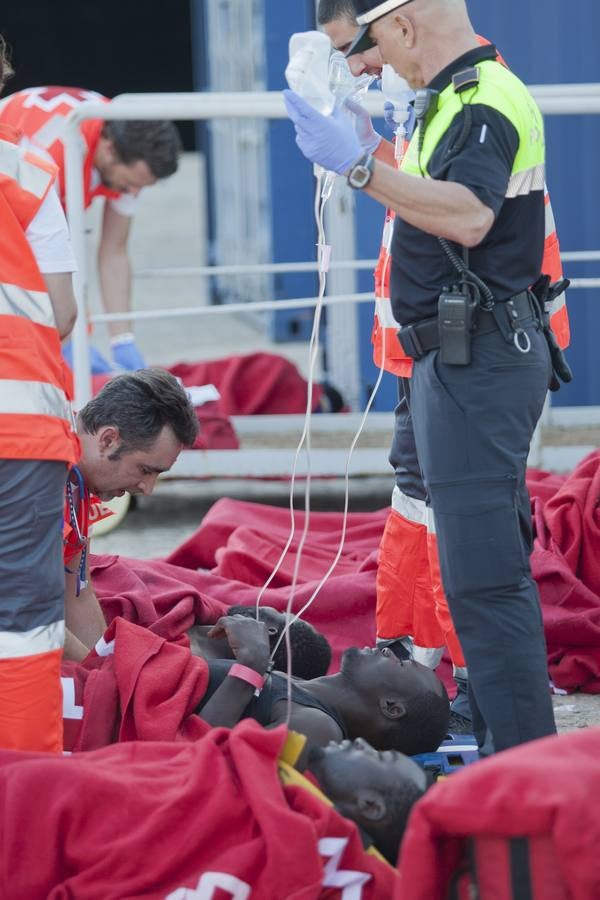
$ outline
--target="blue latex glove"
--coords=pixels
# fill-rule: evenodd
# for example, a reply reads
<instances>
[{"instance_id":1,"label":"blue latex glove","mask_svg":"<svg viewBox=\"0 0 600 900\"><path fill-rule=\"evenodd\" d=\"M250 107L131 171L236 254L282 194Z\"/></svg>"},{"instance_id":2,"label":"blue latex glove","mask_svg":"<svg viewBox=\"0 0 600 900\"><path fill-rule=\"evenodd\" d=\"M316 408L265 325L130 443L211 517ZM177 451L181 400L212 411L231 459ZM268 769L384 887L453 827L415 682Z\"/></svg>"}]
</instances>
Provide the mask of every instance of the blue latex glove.
<instances>
[{"instance_id":1,"label":"blue latex glove","mask_svg":"<svg viewBox=\"0 0 600 900\"><path fill-rule=\"evenodd\" d=\"M90 365L91 373L95 375L102 374L107 374L113 371L113 367L93 345L89 347ZM73 351L72 342L70 341L62 347L62 353L63 357L71 369L73 369Z\"/></svg>"},{"instance_id":2,"label":"blue latex glove","mask_svg":"<svg viewBox=\"0 0 600 900\"><path fill-rule=\"evenodd\" d=\"M296 128L296 142L301 151L310 161L338 174L345 174L363 155L361 144L349 116L343 109L337 109L329 116L324 116L293 91L285 89L284 96L287 111Z\"/></svg>"},{"instance_id":3,"label":"blue latex glove","mask_svg":"<svg viewBox=\"0 0 600 900\"><path fill-rule=\"evenodd\" d=\"M381 142L382 138L376 131L373 126L371 118L368 112L361 104L348 99L345 104L348 109L356 116L354 125L357 136L360 142L363 153L373 154Z\"/></svg>"},{"instance_id":4,"label":"blue latex glove","mask_svg":"<svg viewBox=\"0 0 600 900\"><path fill-rule=\"evenodd\" d=\"M146 367L146 363L140 352L134 339L133 339L113 345L111 350L114 363L123 370L132 371Z\"/></svg>"},{"instance_id":5,"label":"blue latex glove","mask_svg":"<svg viewBox=\"0 0 600 900\"><path fill-rule=\"evenodd\" d=\"M394 104L390 101L384 101L384 117L386 124L391 131L395 134L398 126L394 119L394 115L396 108ZM410 140L414 131L416 120L413 104L409 104L407 108L408 116L404 124L407 139Z\"/></svg>"},{"instance_id":6,"label":"blue latex glove","mask_svg":"<svg viewBox=\"0 0 600 900\"><path fill-rule=\"evenodd\" d=\"M384 118L386 125L391 132L395 135L397 124L394 119L395 107L391 101L387 100L384 103Z\"/></svg>"}]
</instances>

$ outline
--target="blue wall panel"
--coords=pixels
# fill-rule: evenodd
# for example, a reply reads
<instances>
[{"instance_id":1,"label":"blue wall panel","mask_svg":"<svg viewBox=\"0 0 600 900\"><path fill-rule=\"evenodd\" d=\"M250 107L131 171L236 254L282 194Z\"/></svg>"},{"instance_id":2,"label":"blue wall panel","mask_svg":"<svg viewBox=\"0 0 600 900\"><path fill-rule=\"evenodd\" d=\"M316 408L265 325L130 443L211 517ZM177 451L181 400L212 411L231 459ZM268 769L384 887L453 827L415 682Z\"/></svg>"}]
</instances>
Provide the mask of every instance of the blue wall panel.
<instances>
[{"instance_id":1,"label":"blue wall panel","mask_svg":"<svg viewBox=\"0 0 600 900\"><path fill-rule=\"evenodd\" d=\"M271 176L273 262L285 262L316 259L316 230L313 218L311 199L314 192L314 180L312 171L296 147L293 127L289 121L275 121L270 124L270 151L269 169ZM288 42L292 33L315 28L314 3L310 0L283 2L279 0L265 0L266 68L268 90L280 90L286 87L284 73L288 59ZM271 319L271 337L278 341L309 339L312 327L313 309L276 312ZM317 292L317 280L315 274L282 274L274 277L275 299L315 296Z\"/></svg>"},{"instance_id":2,"label":"blue wall panel","mask_svg":"<svg viewBox=\"0 0 600 900\"><path fill-rule=\"evenodd\" d=\"M600 3L596 0L576 0L568 4L563 0L469 0L472 20L479 33L495 42L511 67L527 84L600 82L600 57L598 53L598 36L600 32ZM546 118L548 179L562 250L598 249L600 245L600 178L598 172L600 137L600 116L551 116ZM595 346L600 330L600 291L573 290L568 297L573 339L568 357L576 376L574 382L553 396L553 405L600 404L600 373ZM363 258L372 256L378 247L374 236L381 233L383 211L375 204L360 203L357 227L357 255ZM370 359L371 310L361 310L360 365L364 388L373 383L377 374ZM572 277L600 275L600 264L571 264L565 265L566 273ZM394 401L393 379L386 379L375 405L377 409L392 408ZM367 291L373 283L367 277L360 288Z\"/></svg>"},{"instance_id":3,"label":"blue wall panel","mask_svg":"<svg viewBox=\"0 0 600 900\"><path fill-rule=\"evenodd\" d=\"M495 42L510 66L529 84L600 82L600 65L598 51L598 34L600 26L600 4L595 0L577 0L568 4L563 0L505 0L501 3L491 3L487 0L471 0L470 7L473 21L479 32ZM600 247L598 148L600 144L600 116L547 116L546 121L548 179L562 250L591 250ZM569 359L575 374L574 382L553 396L553 406L600 404L600 368L596 362L595 340L600 331L600 296L597 290L572 290L569 295L572 340ZM600 275L600 263L590 264L566 263L566 274L575 277Z\"/></svg>"}]
</instances>

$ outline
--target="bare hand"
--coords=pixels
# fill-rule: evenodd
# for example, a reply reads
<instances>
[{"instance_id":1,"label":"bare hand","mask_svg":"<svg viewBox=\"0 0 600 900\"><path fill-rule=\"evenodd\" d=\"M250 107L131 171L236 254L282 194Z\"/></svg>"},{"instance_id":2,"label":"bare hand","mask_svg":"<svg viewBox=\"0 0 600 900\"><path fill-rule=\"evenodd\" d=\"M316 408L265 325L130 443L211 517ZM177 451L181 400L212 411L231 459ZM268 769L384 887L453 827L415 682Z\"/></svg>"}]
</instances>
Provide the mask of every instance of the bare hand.
<instances>
[{"instance_id":1,"label":"bare hand","mask_svg":"<svg viewBox=\"0 0 600 900\"><path fill-rule=\"evenodd\" d=\"M266 671L270 655L269 632L265 623L237 614L221 617L208 633L209 638L219 639L226 638L233 654L240 663L254 669L262 675Z\"/></svg>"}]
</instances>

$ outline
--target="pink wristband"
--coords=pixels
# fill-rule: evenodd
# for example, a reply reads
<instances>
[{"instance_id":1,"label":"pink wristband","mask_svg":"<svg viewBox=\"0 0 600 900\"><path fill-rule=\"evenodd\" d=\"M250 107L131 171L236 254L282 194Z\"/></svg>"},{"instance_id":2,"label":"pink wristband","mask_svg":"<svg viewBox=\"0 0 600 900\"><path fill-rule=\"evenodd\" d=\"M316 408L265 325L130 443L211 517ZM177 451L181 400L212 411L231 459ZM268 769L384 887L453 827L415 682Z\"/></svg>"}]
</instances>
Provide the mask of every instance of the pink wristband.
<instances>
[{"instance_id":1,"label":"pink wristband","mask_svg":"<svg viewBox=\"0 0 600 900\"><path fill-rule=\"evenodd\" d=\"M235 677L250 684L255 688L257 697L263 687L265 682L265 678L253 669L238 663L234 663L230 668L228 672L228 676Z\"/></svg>"}]
</instances>

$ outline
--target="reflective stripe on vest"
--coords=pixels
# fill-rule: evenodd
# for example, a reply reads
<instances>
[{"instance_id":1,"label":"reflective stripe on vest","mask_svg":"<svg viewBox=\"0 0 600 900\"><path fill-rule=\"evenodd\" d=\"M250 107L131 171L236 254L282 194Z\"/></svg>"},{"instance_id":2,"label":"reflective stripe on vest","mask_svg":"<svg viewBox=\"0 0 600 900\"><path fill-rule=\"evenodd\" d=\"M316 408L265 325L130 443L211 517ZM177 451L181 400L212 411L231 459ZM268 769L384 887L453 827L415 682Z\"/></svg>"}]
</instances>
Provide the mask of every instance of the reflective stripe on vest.
<instances>
[{"instance_id":1,"label":"reflective stripe on vest","mask_svg":"<svg viewBox=\"0 0 600 900\"><path fill-rule=\"evenodd\" d=\"M41 201L46 194L53 179L51 173L33 162L30 154L16 153L14 144L3 140L0 143L0 173L12 180L17 182L22 189L28 193L32 194Z\"/></svg>"},{"instance_id":2,"label":"reflective stripe on vest","mask_svg":"<svg viewBox=\"0 0 600 900\"><path fill-rule=\"evenodd\" d=\"M59 649L64 645L65 631L64 619L47 625L37 627L25 632L12 632L0 631L0 659L11 659L37 655Z\"/></svg>"},{"instance_id":3,"label":"reflective stripe on vest","mask_svg":"<svg viewBox=\"0 0 600 900\"><path fill-rule=\"evenodd\" d=\"M27 291L12 284L0 284L0 316L6 315L23 317L39 325L50 327L56 327L54 311L49 297L47 293L35 291Z\"/></svg>"},{"instance_id":4,"label":"reflective stripe on vest","mask_svg":"<svg viewBox=\"0 0 600 900\"><path fill-rule=\"evenodd\" d=\"M63 391L55 386L44 382L22 381L6 379L0 379L0 414L42 415L60 418L66 422L71 422L70 406Z\"/></svg>"}]
</instances>

